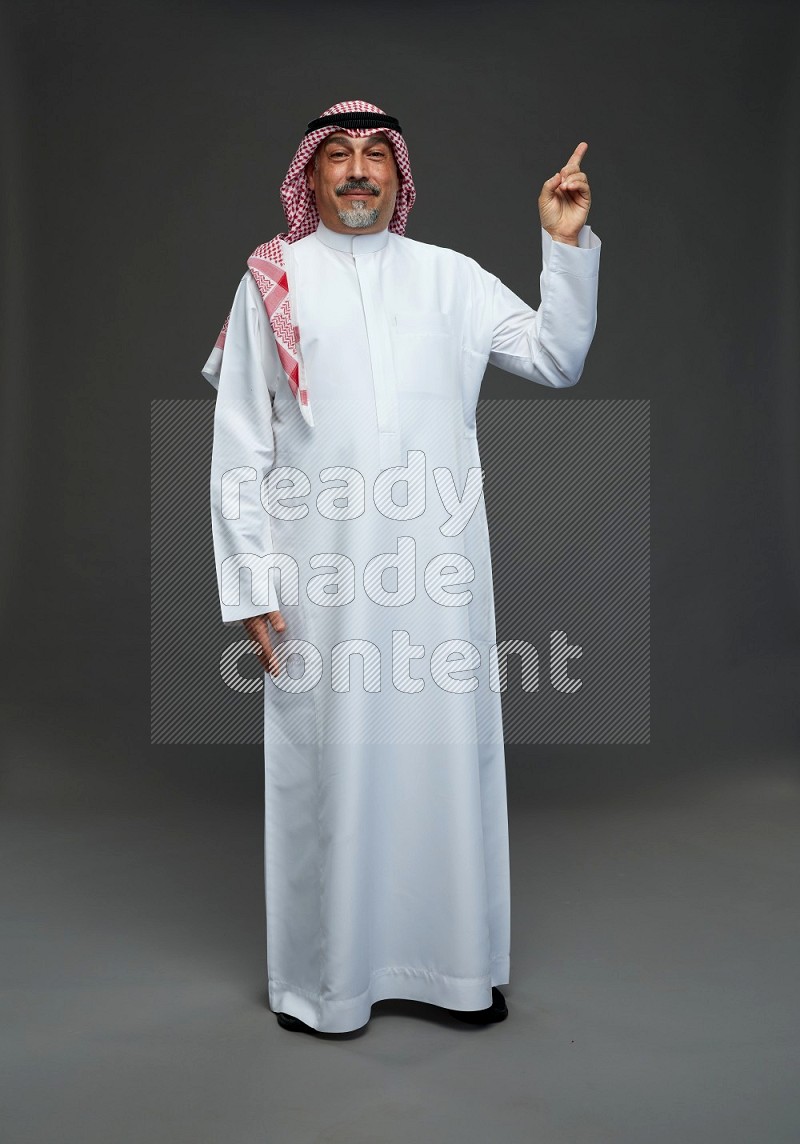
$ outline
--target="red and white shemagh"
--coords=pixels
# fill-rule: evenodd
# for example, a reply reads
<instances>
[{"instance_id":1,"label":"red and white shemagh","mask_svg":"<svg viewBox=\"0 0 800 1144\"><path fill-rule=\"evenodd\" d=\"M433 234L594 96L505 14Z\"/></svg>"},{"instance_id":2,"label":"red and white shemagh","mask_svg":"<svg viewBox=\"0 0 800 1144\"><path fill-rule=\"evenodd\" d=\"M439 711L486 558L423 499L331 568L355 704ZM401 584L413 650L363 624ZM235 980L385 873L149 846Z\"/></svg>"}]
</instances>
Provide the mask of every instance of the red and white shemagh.
<instances>
[{"instance_id":1,"label":"red and white shemagh","mask_svg":"<svg viewBox=\"0 0 800 1144\"><path fill-rule=\"evenodd\" d=\"M290 310L289 287L285 268L283 243L292 243L313 233L319 221L314 193L307 185L305 169L320 142L327 136L335 132L354 137L366 137L381 130L390 140L398 170L399 184L394 212L388 225L389 231L404 235L407 218L415 200L416 194L411 174L407 146L401 133L388 127L346 128L336 125L336 115L348 112L369 112L385 114L378 106L359 100L336 103L321 115L331 117L331 125L321 127L305 135L298 148L280 189L280 195L289 229L256 248L247 260L247 264L260 291L275 338L280 359L290 386L298 401L301 413L309 427L314 424L300 346L300 331L293 323ZM225 320L214 347L223 350L230 316Z\"/></svg>"}]
</instances>

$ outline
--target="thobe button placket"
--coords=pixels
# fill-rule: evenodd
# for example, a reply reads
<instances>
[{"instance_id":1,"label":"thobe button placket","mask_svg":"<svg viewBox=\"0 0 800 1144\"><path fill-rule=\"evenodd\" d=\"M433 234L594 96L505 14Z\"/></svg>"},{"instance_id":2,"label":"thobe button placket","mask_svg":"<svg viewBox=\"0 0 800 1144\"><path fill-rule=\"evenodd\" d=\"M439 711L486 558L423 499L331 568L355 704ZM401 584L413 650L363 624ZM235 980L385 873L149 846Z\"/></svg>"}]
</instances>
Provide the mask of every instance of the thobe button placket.
<instances>
[{"instance_id":1,"label":"thobe button placket","mask_svg":"<svg viewBox=\"0 0 800 1144\"><path fill-rule=\"evenodd\" d=\"M401 464L398 414L394 365L388 319L383 304L380 274L381 251L368 251L360 254L355 248L352 255L359 282L368 340L378 429L380 462L383 467Z\"/></svg>"},{"instance_id":2,"label":"thobe button placket","mask_svg":"<svg viewBox=\"0 0 800 1144\"><path fill-rule=\"evenodd\" d=\"M381 270L390 236L388 230L366 235L348 234L331 231L319 220L315 236L324 244L351 258L357 277L368 344L380 463L384 468L404 463L406 459L400 455L400 428L391 334L383 294Z\"/></svg>"}]
</instances>

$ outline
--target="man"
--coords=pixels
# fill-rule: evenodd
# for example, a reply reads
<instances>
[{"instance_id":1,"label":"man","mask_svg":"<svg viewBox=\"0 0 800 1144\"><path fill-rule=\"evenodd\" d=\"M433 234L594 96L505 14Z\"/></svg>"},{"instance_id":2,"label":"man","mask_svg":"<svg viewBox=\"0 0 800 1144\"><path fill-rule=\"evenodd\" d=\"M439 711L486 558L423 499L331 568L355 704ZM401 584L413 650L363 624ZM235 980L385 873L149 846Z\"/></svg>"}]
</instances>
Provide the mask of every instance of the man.
<instances>
[{"instance_id":1,"label":"man","mask_svg":"<svg viewBox=\"0 0 800 1144\"><path fill-rule=\"evenodd\" d=\"M265 857L269 1002L283 1028L343 1033L366 1025L375 1000L404 997L442 1006L462 1021L494 1023L508 1014L500 986L510 980L510 907L506 789L490 554L474 415L487 363L547 386L563 389L579 381L595 328L600 242L587 225L590 187L580 165L588 144L581 142L563 168L544 183L539 199L543 261L540 308L536 312L475 261L454 251L404 237L415 191L401 125L373 104L351 101L333 106L310 123L280 191L290 230L254 250L203 376L217 388L211 480L212 527L223 623L244 623L264 669Z\"/></svg>"}]
</instances>

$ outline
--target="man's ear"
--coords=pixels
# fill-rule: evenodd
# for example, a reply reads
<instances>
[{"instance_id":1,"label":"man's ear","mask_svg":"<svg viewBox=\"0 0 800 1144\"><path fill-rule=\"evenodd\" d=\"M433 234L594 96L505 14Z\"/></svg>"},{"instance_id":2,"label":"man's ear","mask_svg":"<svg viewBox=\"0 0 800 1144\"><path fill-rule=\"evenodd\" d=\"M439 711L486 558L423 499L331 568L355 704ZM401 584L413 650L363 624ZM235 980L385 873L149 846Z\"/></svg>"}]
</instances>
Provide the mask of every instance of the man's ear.
<instances>
[{"instance_id":1,"label":"man's ear","mask_svg":"<svg viewBox=\"0 0 800 1144\"><path fill-rule=\"evenodd\" d=\"M305 170L307 186L312 190L314 190L314 164L312 159L307 165Z\"/></svg>"}]
</instances>

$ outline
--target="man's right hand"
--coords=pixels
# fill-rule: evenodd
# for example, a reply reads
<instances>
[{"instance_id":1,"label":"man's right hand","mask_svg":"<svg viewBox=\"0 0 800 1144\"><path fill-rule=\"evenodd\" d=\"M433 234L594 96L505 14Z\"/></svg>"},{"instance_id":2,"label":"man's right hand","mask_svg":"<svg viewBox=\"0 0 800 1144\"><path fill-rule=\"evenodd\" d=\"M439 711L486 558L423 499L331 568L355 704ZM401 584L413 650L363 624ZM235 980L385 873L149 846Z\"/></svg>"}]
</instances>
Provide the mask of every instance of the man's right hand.
<instances>
[{"instance_id":1,"label":"man's right hand","mask_svg":"<svg viewBox=\"0 0 800 1144\"><path fill-rule=\"evenodd\" d=\"M279 610L275 610L258 616L246 618L242 621L249 636L259 646L258 658L264 670L276 676L279 674L279 665L273 654L273 650L269 635L270 623L276 632L284 632L287 626Z\"/></svg>"}]
</instances>

